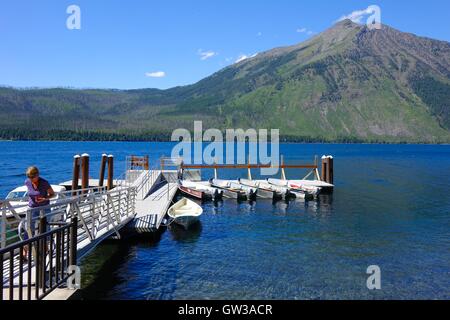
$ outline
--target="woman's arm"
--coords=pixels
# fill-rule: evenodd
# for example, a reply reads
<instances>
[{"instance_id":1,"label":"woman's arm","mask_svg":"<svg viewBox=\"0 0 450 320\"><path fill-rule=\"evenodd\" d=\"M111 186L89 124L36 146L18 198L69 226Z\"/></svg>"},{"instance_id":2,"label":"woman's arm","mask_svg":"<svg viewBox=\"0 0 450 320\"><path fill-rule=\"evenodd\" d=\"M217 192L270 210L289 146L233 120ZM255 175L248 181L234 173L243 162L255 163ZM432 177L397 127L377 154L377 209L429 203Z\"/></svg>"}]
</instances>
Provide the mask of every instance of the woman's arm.
<instances>
[{"instance_id":1,"label":"woman's arm","mask_svg":"<svg viewBox=\"0 0 450 320\"><path fill-rule=\"evenodd\" d=\"M48 196L47 199L50 199L54 197L55 195L55 193L51 186L50 186L47 191Z\"/></svg>"}]
</instances>

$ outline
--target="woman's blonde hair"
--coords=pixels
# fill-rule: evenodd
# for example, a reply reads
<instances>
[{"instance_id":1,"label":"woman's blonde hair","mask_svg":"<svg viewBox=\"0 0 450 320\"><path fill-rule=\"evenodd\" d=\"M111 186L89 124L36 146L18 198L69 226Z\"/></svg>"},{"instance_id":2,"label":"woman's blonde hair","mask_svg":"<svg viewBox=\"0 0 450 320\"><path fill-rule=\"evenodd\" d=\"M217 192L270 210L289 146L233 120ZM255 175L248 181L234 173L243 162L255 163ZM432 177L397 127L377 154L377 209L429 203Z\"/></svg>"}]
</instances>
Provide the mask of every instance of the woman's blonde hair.
<instances>
[{"instance_id":1,"label":"woman's blonde hair","mask_svg":"<svg viewBox=\"0 0 450 320\"><path fill-rule=\"evenodd\" d=\"M32 166L28 168L26 172L26 176L29 178L32 178L39 174L39 169L36 167L34 166Z\"/></svg>"}]
</instances>

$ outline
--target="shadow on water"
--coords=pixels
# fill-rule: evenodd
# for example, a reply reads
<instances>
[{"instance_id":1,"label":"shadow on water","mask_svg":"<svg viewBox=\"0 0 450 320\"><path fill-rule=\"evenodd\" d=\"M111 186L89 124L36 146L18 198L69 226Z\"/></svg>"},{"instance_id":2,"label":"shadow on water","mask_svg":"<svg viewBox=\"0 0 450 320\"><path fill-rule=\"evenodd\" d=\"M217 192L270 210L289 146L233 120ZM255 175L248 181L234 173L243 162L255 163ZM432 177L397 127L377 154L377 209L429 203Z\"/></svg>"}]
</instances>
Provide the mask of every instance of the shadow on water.
<instances>
[{"instance_id":1,"label":"shadow on water","mask_svg":"<svg viewBox=\"0 0 450 320\"><path fill-rule=\"evenodd\" d=\"M89 255L81 261L82 289L73 299L88 300L108 299L107 293L112 291L117 286L127 281L122 275L120 271L136 253L136 247L149 248L157 247L161 240L162 236L167 229L161 227L160 231L146 235L142 235L130 233L123 233L120 240L106 240Z\"/></svg>"},{"instance_id":2,"label":"shadow on water","mask_svg":"<svg viewBox=\"0 0 450 320\"><path fill-rule=\"evenodd\" d=\"M182 243L193 243L198 241L201 235L203 228L201 222L199 221L186 230L185 228L174 223L169 226L168 229L169 230L173 240Z\"/></svg>"}]
</instances>

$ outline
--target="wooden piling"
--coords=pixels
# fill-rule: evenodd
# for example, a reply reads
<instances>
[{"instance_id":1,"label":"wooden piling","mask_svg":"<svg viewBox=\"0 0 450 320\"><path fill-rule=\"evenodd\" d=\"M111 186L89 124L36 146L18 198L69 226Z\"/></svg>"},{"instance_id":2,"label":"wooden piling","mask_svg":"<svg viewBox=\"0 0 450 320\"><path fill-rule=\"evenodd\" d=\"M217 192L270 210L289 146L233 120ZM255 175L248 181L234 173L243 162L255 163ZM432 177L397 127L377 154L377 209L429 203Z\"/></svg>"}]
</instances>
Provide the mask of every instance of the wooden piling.
<instances>
[{"instance_id":1,"label":"wooden piling","mask_svg":"<svg viewBox=\"0 0 450 320\"><path fill-rule=\"evenodd\" d=\"M148 155L144 157L144 170L147 170L148 172L149 168L149 157Z\"/></svg>"},{"instance_id":2,"label":"wooden piling","mask_svg":"<svg viewBox=\"0 0 450 320\"><path fill-rule=\"evenodd\" d=\"M108 158L108 171L107 184L107 188L108 190L112 190L114 186L113 185L114 167L114 157L113 155L109 155Z\"/></svg>"},{"instance_id":3,"label":"wooden piling","mask_svg":"<svg viewBox=\"0 0 450 320\"><path fill-rule=\"evenodd\" d=\"M79 187L80 167L80 157L81 156L78 155L74 156L73 167L72 189L72 195L75 196L77 195L77 191Z\"/></svg>"},{"instance_id":4,"label":"wooden piling","mask_svg":"<svg viewBox=\"0 0 450 320\"><path fill-rule=\"evenodd\" d=\"M100 171L99 182L99 187L103 187L104 185L104 181L106 165L108 160L108 156L105 154L102 155Z\"/></svg>"},{"instance_id":5,"label":"wooden piling","mask_svg":"<svg viewBox=\"0 0 450 320\"><path fill-rule=\"evenodd\" d=\"M321 180L325 182L327 182L328 178L328 159L325 155L322 157L321 174Z\"/></svg>"},{"instance_id":6,"label":"wooden piling","mask_svg":"<svg viewBox=\"0 0 450 320\"><path fill-rule=\"evenodd\" d=\"M82 189L84 190L83 193L87 193L87 189L89 188L89 154L83 154L81 157L81 163L82 183Z\"/></svg>"},{"instance_id":7,"label":"wooden piling","mask_svg":"<svg viewBox=\"0 0 450 320\"><path fill-rule=\"evenodd\" d=\"M331 184L334 184L334 160L332 156L329 156L328 159L328 172L327 176L328 180L327 182Z\"/></svg>"}]
</instances>

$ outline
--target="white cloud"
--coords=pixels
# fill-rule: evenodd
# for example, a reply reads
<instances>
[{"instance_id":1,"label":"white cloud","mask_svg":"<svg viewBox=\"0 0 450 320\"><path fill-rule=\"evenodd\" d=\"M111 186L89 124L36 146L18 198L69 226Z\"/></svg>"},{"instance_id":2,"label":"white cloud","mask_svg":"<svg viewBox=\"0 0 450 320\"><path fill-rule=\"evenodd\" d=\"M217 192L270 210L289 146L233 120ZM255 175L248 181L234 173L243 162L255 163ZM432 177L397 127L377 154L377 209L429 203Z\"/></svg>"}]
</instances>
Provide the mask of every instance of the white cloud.
<instances>
[{"instance_id":1,"label":"white cloud","mask_svg":"<svg viewBox=\"0 0 450 320\"><path fill-rule=\"evenodd\" d=\"M218 53L210 50L208 51L204 51L201 49L199 49L198 52L199 56L200 54L200 59L204 61L218 55Z\"/></svg>"},{"instance_id":2,"label":"white cloud","mask_svg":"<svg viewBox=\"0 0 450 320\"><path fill-rule=\"evenodd\" d=\"M368 15L373 13L373 9L369 6L367 9L361 10L357 10L347 15L343 15L338 21L342 21L348 19L349 19L355 23L361 23L363 18Z\"/></svg>"},{"instance_id":3,"label":"white cloud","mask_svg":"<svg viewBox=\"0 0 450 320\"><path fill-rule=\"evenodd\" d=\"M315 32L307 29L308 28L299 28L295 31L298 33L301 33L309 35L311 35L315 34Z\"/></svg>"},{"instance_id":4,"label":"white cloud","mask_svg":"<svg viewBox=\"0 0 450 320\"><path fill-rule=\"evenodd\" d=\"M166 76L166 73L162 71L159 71L155 72L149 72L145 73L146 78L147 77L156 78L162 78Z\"/></svg>"},{"instance_id":5,"label":"white cloud","mask_svg":"<svg viewBox=\"0 0 450 320\"><path fill-rule=\"evenodd\" d=\"M241 54L235 62L236 63L238 63L248 59L256 57L258 54L259 53L254 53L256 54L250 55Z\"/></svg>"}]
</instances>

